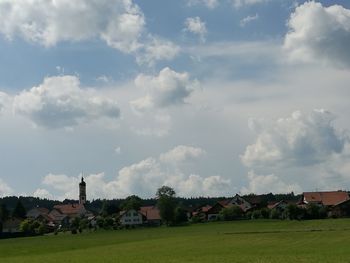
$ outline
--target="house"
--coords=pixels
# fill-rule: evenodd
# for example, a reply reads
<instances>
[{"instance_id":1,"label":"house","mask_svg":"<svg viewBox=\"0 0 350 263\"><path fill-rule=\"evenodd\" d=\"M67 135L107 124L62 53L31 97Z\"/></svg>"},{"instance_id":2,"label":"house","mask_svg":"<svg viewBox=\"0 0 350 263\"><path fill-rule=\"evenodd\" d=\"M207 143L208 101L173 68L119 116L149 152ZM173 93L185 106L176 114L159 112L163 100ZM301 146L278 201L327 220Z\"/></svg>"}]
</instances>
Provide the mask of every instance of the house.
<instances>
[{"instance_id":1,"label":"house","mask_svg":"<svg viewBox=\"0 0 350 263\"><path fill-rule=\"evenodd\" d=\"M27 212L26 215L27 218L35 220L40 217L43 218L47 217L50 211L46 208L39 207L35 207Z\"/></svg>"},{"instance_id":2,"label":"house","mask_svg":"<svg viewBox=\"0 0 350 263\"><path fill-rule=\"evenodd\" d=\"M141 213L141 212L134 209L128 209L130 210L121 211L119 217L119 221L121 225L126 226L132 226L141 225L147 220L146 216Z\"/></svg>"},{"instance_id":3,"label":"house","mask_svg":"<svg viewBox=\"0 0 350 263\"><path fill-rule=\"evenodd\" d=\"M146 222L143 222L149 225L156 226L162 225L161 224L161 220L160 213L159 209L155 206L143 206L145 207L140 207L140 211L146 218Z\"/></svg>"},{"instance_id":4,"label":"house","mask_svg":"<svg viewBox=\"0 0 350 263\"><path fill-rule=\"evenodd\" d=\"M207 212L213 207L210 205L203 205L205 206L201 206L196 209L192 212L192 217L194 217L198 218L203 221L206 221L207 219Z\"/></svg>"},{"instance_id":5,"label":"house","mask_svg":"<svg viewBox=\"0 0 350 263\"><path fill-rule=\"evenodd\" d=\"M23 219L18 218L14 217L8 219L3 222L2 231L4 233L16 233L21 232L20 229L20 224L22 223Z\"/></svg>"},{"instance_id":6,"label":"house","mask_svg":"<svg viewBox=\"0 0 350 263\"><path fill-rule=\"evenodd\" d=\"M252 204L244 198L237 194L234 197L227 202L226 206L233 205L239 206L242 210L244 212L246 212L250 210L255 207Z\"/></svg>"},{"instance_id":7,"label":"house","mask_svg":"<svg viewBox=\"0 0 350 263\"><path fill-rule=\"evenodd\" d=\"M58 211L62 214L66 215L71 218L80 217L85 216L88 212L85 208L83 204L64 204L62 205L55 205L53 209L57 210Z\"/></svg>"},{"instance_id":8,"label":"house","mask_svg":"<svg viewBox=\"0 0 350 263\"><path fill-rule=\"evenodd\" d=\"M226 207L219 202L217 202L214 206L210 207L206 212L206 220L209 221L214 221L219 219L219 217L220 211Z\"/></svg>"},{"instance_id":9,"label":"house","mask_svg":"<svg viewBox=\"0 0 350 263\"><path fill-rule=\"evenodd\" d=\"M279 201L278 201L270 203L267 206L267 208L271 210L276 210L280 212L282 212L286 209L289 204L287 201L283 200Z\"/></svg>"},{"instance_id":10,"label":"house","mask_svg":"<svg viewBox=\"0 0 350 263\"><path fill-rule=\"evenodd\" d=\"M329 208L329 212L328 216L333 217L350 217L350 200L346 200L346 201L341 202Z\"/></svg>"},{"instance_id":11,"label":"house","mask_svg":"<svg viewBox=\"0 0 350 263\"><path fill-rule=\"evenodd\" d=\"M70 219L68 215L64 214L61 213L60 210L56 209L54 209L49 213L49 217L53 220L52 221L55 225L68 226L70 221Z\"/></svg>"},{"instance_id":12,"label":"house","mask_svg":"<svg viewBox=\"0 0 350 263\"><path fill-rule=\"evenodd\" d=\"M349 194L345 191L326 191L322 192L304 192L302 195L302 203L305 204L314 204L321 205L327 207L335 206L350 199Z\"/></svg>"}]
</instances>

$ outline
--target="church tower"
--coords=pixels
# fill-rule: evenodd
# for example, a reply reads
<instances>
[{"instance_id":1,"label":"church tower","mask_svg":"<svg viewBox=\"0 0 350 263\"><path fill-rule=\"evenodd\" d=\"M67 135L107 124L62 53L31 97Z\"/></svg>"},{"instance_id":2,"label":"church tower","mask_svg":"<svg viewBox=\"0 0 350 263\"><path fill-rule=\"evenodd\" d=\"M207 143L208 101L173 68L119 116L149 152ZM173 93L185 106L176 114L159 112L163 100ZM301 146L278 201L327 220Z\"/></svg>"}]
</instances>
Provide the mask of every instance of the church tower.
<instances>
[{"instance_id":1,"label":"church tower","mask_svg":"<svg viewBox=\"0 0 350 263\"><path fill-rule=\"evenodd\" d=\"M86 202L86 184L83 177L82 176L81 181L79 184L79 204L80 204L84 205Z\"/></svg>"}]
</instances>

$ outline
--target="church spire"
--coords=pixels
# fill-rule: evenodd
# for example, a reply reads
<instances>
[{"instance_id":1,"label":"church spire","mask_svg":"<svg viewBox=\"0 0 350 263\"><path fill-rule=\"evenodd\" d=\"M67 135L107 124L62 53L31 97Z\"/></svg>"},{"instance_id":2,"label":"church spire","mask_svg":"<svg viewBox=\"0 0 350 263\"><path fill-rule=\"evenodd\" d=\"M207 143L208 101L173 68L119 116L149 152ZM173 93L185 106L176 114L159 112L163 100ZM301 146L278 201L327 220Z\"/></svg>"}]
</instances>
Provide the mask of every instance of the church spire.
<instances>
[{"instance_id":1,"label":"church spire","mask_svg":"<svg viewBox=\"0 0 350 263\"><path fill-rule=\"evenodd\" d=\"M83 173L82 175L81 182L79 184L79 204L83 204L83 206L86 202L86 184L84 180Z\"/></svg>"}]
</instances>

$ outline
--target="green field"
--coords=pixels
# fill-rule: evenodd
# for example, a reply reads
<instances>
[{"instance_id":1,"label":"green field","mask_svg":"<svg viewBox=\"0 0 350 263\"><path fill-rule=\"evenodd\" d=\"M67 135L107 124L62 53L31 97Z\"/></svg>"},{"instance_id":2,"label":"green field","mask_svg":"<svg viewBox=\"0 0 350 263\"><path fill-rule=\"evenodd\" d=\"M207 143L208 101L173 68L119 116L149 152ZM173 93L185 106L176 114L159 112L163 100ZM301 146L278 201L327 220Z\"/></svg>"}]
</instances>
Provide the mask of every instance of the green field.
<instances>
[{"instance_id":1,"label":"green field","mask_svg":"<svg viewBox=\"0 0 350 263\"><path fill-rule=\"evenodd\" d=\"M262 263L269 262L283 263L294 262L350 262L350 219L338 219L336 220L293 221L240 221L234 222L201 224L183 227L167 227L109 231L100 231L75 235L63 234L37 237L0 240L0 262L65 262L152 262L156 263L171 262L258 262Z\"/></svg>"}]
</instances>

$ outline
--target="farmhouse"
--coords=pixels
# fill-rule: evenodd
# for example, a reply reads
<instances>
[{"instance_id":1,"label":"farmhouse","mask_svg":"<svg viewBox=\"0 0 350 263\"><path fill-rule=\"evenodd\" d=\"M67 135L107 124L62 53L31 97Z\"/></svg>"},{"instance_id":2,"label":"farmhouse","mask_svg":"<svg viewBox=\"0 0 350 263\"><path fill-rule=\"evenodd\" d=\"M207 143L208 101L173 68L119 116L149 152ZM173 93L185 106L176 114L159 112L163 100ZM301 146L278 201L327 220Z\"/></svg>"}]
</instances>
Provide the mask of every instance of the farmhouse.
<instances>
[{"instance_id":1,"label":"farmhouse","mask_svg":"<svg viewBox=\"0 0 350 263\"><path fill-rule=\"evenodd\" d=\"M159 209L155 206L143 206L145 207L140 207L140 211L146 218L146 224L154 226L158 226L161 225L161 220L160 213Z\"/></svg>"},{"instance_id":2,"label":"farmhouse","mask_svg":"<svg viewBox=\"0 0 350 263\"><path fill-rule=\"evenodd\" d=\"M307 204L313 204L322 205L326 207L329 207L337 205L350 199L349 194L345 191L325 191L323 192L304 192L302 195L302 203Z\"/></svg>"},{"instance_id":3,"label":"farmhouse","mask_svg":"<svg viewBox=\"0 0 350 263\"><path fill-rule=\"evenodd\" d=\"M248 201L244 198L237 194L230 200L229 200L227 204L225 205L234 205L238 206L243 210L241 211L246 212L251 209L255 207Z\"/></svg>"},{"instance_id":4,"label":"farmhouse","mask_svg":"<svg viewBox=\"0 0 350 263\"><path fill-rule=\"evenodd\" d=\"M126 226L131 226L142 225L146 220L146 216L141 213L141 212L134 209L128 209L130 210L121 211L120 213L119 220L121 225Z\"/></svg>"}]
</instances>

